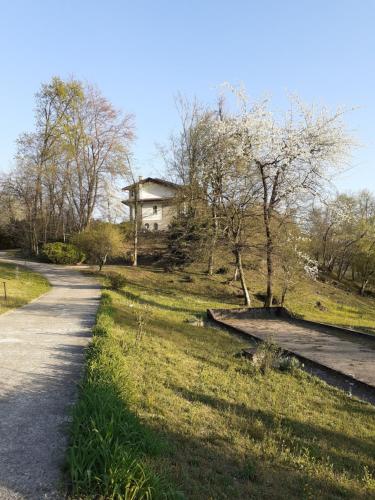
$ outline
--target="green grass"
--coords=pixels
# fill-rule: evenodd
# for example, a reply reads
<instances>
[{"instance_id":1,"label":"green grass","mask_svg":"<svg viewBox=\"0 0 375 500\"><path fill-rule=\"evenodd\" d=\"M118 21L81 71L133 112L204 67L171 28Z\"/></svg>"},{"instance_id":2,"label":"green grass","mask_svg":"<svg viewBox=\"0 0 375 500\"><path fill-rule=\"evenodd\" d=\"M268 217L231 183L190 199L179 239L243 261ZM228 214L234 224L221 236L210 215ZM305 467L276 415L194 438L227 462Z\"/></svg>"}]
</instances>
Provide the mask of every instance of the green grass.
<instances>
[{"instance_id":1,"label":"green grass","mask_svg":"<svg viewBox=\"0 0 375 500\"><path fill-rule=\"evenodd\" d=\"M68 470L73 496L85 498L160 498L219 499L223 498L304 499L375 498L375 407L359 401L298 370L294 375L271 370L266 376L258 372L247 361L234 356L245 345L244 341L222 330L191 324L194 319L203 317L207 308L238 303L237 292L223 283L223 277L207 278L199 273L191 274L192 282L187 282L182 273L168 273L155 269L116 268L126 275L127 285L121 291L107 291L104 305L99 315L93 343L88 356L88 367L79 402L74 413L71 445L68 456Z\"/></svg>"},{"instance_id":2,"label":"green grass","mask_svg":"<svg viewBox=\"0 0 375 500\"><path fill-rule=\"evenodd\" d=\"M0 263L0 314L14 308L22 306L46 292L50 287L48 281L42 276L24 267L8 263ZM6 283L7 295L7 301L4 297L4 282Z\"/></svg>"},{"instance_id":3,"label":"green grass","mask_svg":"<svg viewBox=\"0 0 375 500\"><path fill-rule=\"evenodd\" d=\"M296 288L291 293L287 298L286 305L290 310L304 318L314 321L335 325L367 332L370 333L375 333L375 300L371 297L361 297L351 284L337 286L327 283L308 281L310 280L301 280ZM323 308L317 307L317 302L320 302Z\"/></svg>"}]
</instances>

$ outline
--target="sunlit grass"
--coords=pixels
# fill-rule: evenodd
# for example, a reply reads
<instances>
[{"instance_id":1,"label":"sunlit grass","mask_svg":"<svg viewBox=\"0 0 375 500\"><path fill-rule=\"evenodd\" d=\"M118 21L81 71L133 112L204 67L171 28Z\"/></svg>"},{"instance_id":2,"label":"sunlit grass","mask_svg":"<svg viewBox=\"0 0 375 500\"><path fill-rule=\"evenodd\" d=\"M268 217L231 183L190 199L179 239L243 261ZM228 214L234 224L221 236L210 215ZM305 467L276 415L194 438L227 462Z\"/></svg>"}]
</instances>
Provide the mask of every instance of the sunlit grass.
<instances>
[{"instance_id":1,"label":"sunlit grass","mask_svg":"<svg viewBox=\"0 0 375 500\"><path fill-rule=\"evenodd\" d=\"M25 267L7 263L0 263L0 314L12 309L26 304L40 295L46 292L50 287L48 281L41 275L30 270ZM5 300L4 283L5 283L7 294L7 300Z\"/></svg>"},{"instance_id":2,"label":"sunlit grass","mask_svg":"<svg viewBox=\"0 0 375 500\"><path fill-rule=\"evenodd\" d=\"M117 267L128 278L125 287L118 292L110 291L112 325L105 340L101 339L99 330L93 346L101 345L99 352L90 351L89 370L93 376L110 370L112 376L98 380L106 381L109 393L121 395L116 404L106 400L104 409L97 398L76 429L81 438L77 450L85 456L87 442L95 438L89 423L101 419L101 436L108 426L109 436L115 420L121 429L121 419L133 438L119 443L124 457L137 448L140 467L159 481L151 497L161 495L167 484L174 483L175 489L166 489L169 495L178 496L176 491L182 491L185 498L257 498L304 499L373 498L375 494L375 409L299 371L294 375L273 371L261 376L246 360L235 357L246 342L226 332L207 326L195 326L194 319L203 317L208 307L238 304L237 291L226 285L222 277L208 278L198 272L192 272L188 281L185 273L165 273L160 270L124 268ZM106 498L128 498L121 487L126 481L123 476L116 476L123 493L116 496L91 488L78 490L82 496L101 493ZM112 463L108 447L106 471L117 470L118 457ZM135 415L137 431L133 435L127 414ZM144 332L139 334L139 316L145 319ZM92 393L84 385L83 398Z\"/></svg>"}]
</instances>

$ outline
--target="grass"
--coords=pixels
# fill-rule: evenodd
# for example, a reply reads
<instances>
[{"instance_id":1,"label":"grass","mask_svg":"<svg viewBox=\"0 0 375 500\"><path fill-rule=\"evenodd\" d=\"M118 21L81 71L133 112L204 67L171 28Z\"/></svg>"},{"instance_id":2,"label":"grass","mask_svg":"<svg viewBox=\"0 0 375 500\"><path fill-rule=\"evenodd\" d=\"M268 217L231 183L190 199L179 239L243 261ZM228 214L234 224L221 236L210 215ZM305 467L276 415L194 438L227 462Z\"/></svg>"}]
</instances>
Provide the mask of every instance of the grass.
<instances>
[{"instance_id":1,"label":"grass","mask_svg":"<svg viewBox=\"0 0 375 500\"><path fill-rule=\"evenodd\" d=\"M375 407L359 401L298 370L291 374L272 370L263 375L244 359L234 357L246 343L227 332L207 326L198 326L207 308L238 303L237 291L224 284L222 275L209 279L200 274L166 273L156 269L116 268L125 275L128 284L119 291L106 291L88 358L87 371L79 402L75 409L67 467L73 498L159 498L220 499L229 498L282 499L308 499L375 498Z\"/></svg>"},{"instance_id":2,"label":"grass","mask_svg":"<svg viewBox=\"0 0 375 500\"><path fill-rule=\"evenodd\" d=\"M331 283L316 282L305 280L301 280L296 288L291 293L287 299L286 306L292 311L302 317L309 320L355 329L369 333L375 333L375 301L373 297L361 297L351 285L340 285L340 287ZM322 306L317 306L318 301Z\"/></svg>"},{"instance_id":3,"label":"grass","mask_svg":"<svg viewBox=\"0 0 375 500\"><path fill-rule=\"evenodd\" d=\"M47 291L50 287L48 281L42 276L24 267L8 263L0 263L0 314L17 307L23 306ZM7 295L7 299L5 301L3 283L6 283Z\"/></svg>"}]
</instances>

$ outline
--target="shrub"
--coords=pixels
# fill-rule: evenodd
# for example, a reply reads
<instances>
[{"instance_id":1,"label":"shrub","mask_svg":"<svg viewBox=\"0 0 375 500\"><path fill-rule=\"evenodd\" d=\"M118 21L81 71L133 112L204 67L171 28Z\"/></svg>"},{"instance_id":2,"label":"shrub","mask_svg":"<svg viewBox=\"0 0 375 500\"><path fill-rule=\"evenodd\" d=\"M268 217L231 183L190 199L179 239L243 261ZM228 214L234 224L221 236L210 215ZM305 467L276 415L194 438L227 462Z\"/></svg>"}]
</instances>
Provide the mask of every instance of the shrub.
<instances>
[{"instance_id":1,"label":"shrub","mask_svg":"<svg viewBox=\"0 0 375 500\"><path fill-rule=\"evenodd\" d=\"M273 368L279 368L281 359L282 351L277 345L270 341L266 341L257 345L256 351L252 357L254 366L259 369L261 373L266 374Z\"/></svg>"},{"instance_id":2,"label":"shrub","mask_svg":"<svg viewBox=\"0 0 375 500\"><path fill-rule=\"evenodd\" d=\"M74 242L78 247L84 251L90 261L98 265L100 271L106 263L108 259L118 257L123 254L123 235L119 227L113 224L101 222L95 222L83 232L75 235Z\"/></svg>"},{"instance_id":3,"label":"shrub","mask_svg":"<svg viewBox=\"0 0 375 500\"><path fill-rule=\"evenodd\" d=\"M164 256L164 264L167 269L177 268L182 269L197 260L207 239L207 224L196 219L192 211L178 214L172 221L170 225L166 236L167 242L167 250Z\"/></svg>"},{"instance_id":4,"label":"shrub","mask_svg":"<svg viewBox=\"0 0 375 500\"><path fill-rule=\"evenodd\" d=\"M296 357L292 356L285 356L280 359L279 365L279 369L282 371L292 373L292 374L296 372L302 366L300 362Z\"/></svg>"},{"instance_id":5,"label":"shrub","mask_svg":"<svg viewBox=\"0 0 375 500\"><path fill-rule=\"evenodd\" d=\"M43 249L43 253L46 258L51 262L57 264L76 264L83 261L85 258L85 254L81 251L74 245L69 243L56 242L54 243L48 243L44 245Z\"/></svg>"},{"instance_id":6,"label":"shrub","mask_svg":"<svg viewBox=\"0 0 375 500\"><path fill-rule=\"evenodd\" d=\"M117 291L124 287L126 283L126 279L124 275L120 273L112 272L114 273L108 273L107 276L108 280L109 278L110 285L112 289Z\"/></svg>"}]
</instances>

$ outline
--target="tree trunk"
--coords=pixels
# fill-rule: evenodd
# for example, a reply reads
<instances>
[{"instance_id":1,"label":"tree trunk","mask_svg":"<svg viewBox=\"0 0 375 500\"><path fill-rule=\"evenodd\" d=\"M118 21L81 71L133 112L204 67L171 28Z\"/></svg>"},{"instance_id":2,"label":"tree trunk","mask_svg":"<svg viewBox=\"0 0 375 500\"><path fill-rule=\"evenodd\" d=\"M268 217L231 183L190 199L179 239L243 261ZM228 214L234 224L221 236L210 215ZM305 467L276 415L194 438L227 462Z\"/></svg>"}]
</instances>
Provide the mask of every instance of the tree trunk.
<instances>
[{"instance_id":1,"label":"tree trunk","mask_svg":"<svg viewBox=\"0 0 375 500\"><path fill-rule=\"evenodd\" d=\"M134 228L134 232L133 249L133 260L132 265L135 267L137 267L138 259L138 222L135 218Z\"/></svg>"},{"instance_id":2,"label":"tree trunk","mask_svg":"<svg viewBox=\"0 0 375 500\"><path fill-rule=\"evenodd\" d=\"M281 298L280 306L283 307L285 302L286 295L288 290L288 287L285 285L283 288Z\"/></svg>"},{"instance_id":3,"label":"tree trunk","mask_svg":"<svg viewBox=\"0 0 375 500\"><path fill-rule=\"evenodd\" d=\"M215 245L211 244L209 257L207 274L210 276L212 276L214 271L214 246Z\"/></svg>"},{"instance_id":4,"label":"tree trunk","mask_svg":"<svg viewBox=\"0 0 375 500\"><path fill-rule=\"evenodd\" d=\"M212 212L213 220L213 235L211 240L208 267L208 275L212 277L214 270L214 254L215 252L218 235L218 222L217 218L216 207L212 208L213 214Z\"/></svg>"},{"instance_id":5,"label":"tree trunk","mask_svg":"<svg viewBox=\"0 0 375 500\"><path fill-rule=\"evenodd\" d=\"M366 287L368 283L368 279L364 279L362 282L360 291L360 295L363 296L365 292Z\"/></svg>"},{"instance_id":6,"label":"tree trunk","mask_svg":"<svg viewBox=\"0 0 375 500\"><path fill-rule=\"evenodd\" d=\"M107 255L103 256L100 260L99 269L99 271L101 271L103 267L106 263L107 259Z\"/></svg>"},{"instance_id":7,"label":"tree trunk","mask_svg":"<svg viewBox=\"0 0 375 500\"><path fill-rule=\"evenodd\" d=\"M265 303L265 307L271 307L273 299L273 242L271 233L268 220L265 224L266 226L266 248L267 270L267 289Z\"/></svg>"},{"instance_id":8,"label":"tree trunk","mask_svg":"<svg viewBox=\"0 0 375 500\"><path fill-rule=\"evenodd\" d=\"M138 222L139 214L138 216L139 202L139 186L136 185L134 191L134 227L133 248L133 259L132 266L137 267L138 263Z\"/></svg>"},{"instance_id":9,"label":"tree trunk","mask_svg":"<svg viewBox=\"0 0 375 500\"><path fill-rule=\"evenodd\" d=\"M242 259L241 250L237 247L235 250L236 263L236 267L238 270L240 277L241 285L244 296L245 305L249 307L251 306L251 301L247 286L242 264Z\"/></svg>"}]
</instances>

